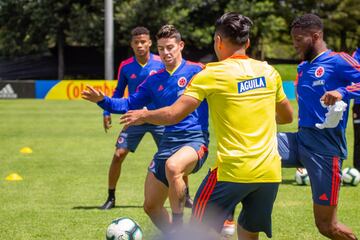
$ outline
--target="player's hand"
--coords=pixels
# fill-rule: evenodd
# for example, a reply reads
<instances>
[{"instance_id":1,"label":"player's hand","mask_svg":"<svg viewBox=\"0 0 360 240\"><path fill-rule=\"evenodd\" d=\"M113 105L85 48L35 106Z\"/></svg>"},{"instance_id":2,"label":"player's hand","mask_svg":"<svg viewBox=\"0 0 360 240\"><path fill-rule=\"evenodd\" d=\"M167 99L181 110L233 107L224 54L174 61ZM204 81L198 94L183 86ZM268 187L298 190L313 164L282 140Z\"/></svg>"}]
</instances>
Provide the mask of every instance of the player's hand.
<instances>
[{"instance_id":1,"label":"player's hand","mask_svg":"<svg viewBox=\"0 0 360 240\"><path fill-rule=\"evenodd\" d=\"M142 109L140 110L131 110L129 111L125 114L120 117L120 123L123 124L124 124L125 128L135 125L141 125L145 123L145 116L148 111L147 109Z\"/></svg>"},{"instance_id":2,"label":"player's hand","mask_svg":"<svg viewBox=\"0 0 360 240\"><path fill-rule=\"evenodd\" d=\"M105 95L102 91L98 91L91 86L90 85L86 85L86 89L81 92L81 97L86 100L96 103L103 100Z\"/></svg>"},{"instance_id":3,"label":"player's hand","mask_svg":"<svg viewBox=\"0 0 360 240\"><path fill-rule=\"evenodd\" d=\"M112 124L111 115L106 115L104 116L103 117L103 126L106 133L108 132L106 131L112 127L111 122Z\"/></svg>"},{"instance_id":4,"label":"player's hand","mask_svg":"<svg viewBox=\"0 0 360 240\"><path fill-rule=\"evenodd\" d=\"M329 106L329 105L333 105L338 101L342 100L342 96L338 91L335 90L326 92L325 93L321 98L320 101L323 101L324 105Z\"/></svg>"}]
</instances>

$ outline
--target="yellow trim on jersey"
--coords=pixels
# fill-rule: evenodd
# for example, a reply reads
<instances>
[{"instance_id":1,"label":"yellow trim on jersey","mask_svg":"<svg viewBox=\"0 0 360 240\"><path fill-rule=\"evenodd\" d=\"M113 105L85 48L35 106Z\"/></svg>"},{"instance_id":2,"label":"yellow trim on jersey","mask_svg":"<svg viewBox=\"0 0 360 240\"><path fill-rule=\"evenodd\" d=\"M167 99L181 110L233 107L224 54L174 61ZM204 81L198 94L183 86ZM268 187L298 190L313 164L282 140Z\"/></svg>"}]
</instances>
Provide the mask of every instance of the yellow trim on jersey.
<instances>
[{"instance_id":1,"label":"yellow trim on jersey","mask_svg":"<svg viewBox=\"0 0 360 240\"><path fill-rule=\"evenodd\" d=\"M146 66L148 62L144 64L141 64L139 61L138 63L142 68Z\"/></svg>"},{"instance_id":2,"label":"yellow trim on jersey","mask_svg":"<svg viewBox=\"0 0 360 240\"><path fill-rule=\"evenodd\" d=\"M310 63L311 63L315 60L326 52L328 52L326 51L328 50L324 51L320 53L311 60Z\"/></svg>"},{"instance_id":3,"label":"yellow trim on jersey","mask_svg":"<svg viewBox=\"0 0 360 240\"><path fill-rule=\"evenodd\" d=\"M150 60L151 57L149 57L149 58L145 64L141 64L136 57L135 55L136 62L142 67L142 68L146 66Z\"/></svg>"},{"instance_id":4,"label":"yellow trim on jersey","mask_svg":"<svg viewBox=\"0 0 360 240\"><path fill-rule=\"evenodd\" d=\"M166 69L167 72L171 75L179 68L182 62L180 62L180 64L175 67L172 71L170 71Z\"/></svg>"},{"instance_id":5,"label":"yellow trim on jersey","mask_svg":"<svg viewBox=\"0 0 360 240\"><path fill-rule=\"evenodd\" d=\"M217 140L217 154L216 162L212 169L218 168L217 175L219 181L224 181L245 183L276 182L281 182L281 166L280 157L277 149L276 126L275 114L276 103L280 102L286 98L282 85L281 77L275 69L266 63L242 56L234 56L223 61L207 64L205 69L196 75L189 84L184 94L195 98L201 101L206 98L208 103L213 126Z\"/></svg>"}]
</instances>

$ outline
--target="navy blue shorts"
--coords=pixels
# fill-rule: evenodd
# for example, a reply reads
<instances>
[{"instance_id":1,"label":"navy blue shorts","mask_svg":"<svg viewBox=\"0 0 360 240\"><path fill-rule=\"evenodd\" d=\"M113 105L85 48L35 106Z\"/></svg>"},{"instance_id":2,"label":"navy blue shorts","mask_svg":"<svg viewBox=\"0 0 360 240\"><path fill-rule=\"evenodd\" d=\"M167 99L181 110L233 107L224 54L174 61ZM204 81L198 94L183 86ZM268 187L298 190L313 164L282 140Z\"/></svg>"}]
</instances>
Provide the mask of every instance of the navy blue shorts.
<instances>
[{"instance_id":1,"label":"navy blue shorts","mask_svg":"<svg viewBox=\"0 0 360 240\"><path fill-rule=\"evenodd\" d=\"M238 203L242 202L242 209L238 218L238 224L248 231L253 232L265 232L268 237L272 238L272 227L271 218L273 206L278 191L279 183L241 183L217 181L217 169L215 169L209 173L203 181L196 194L192 212L192 220L209 226L220 233L224 222L233 211Z\"/></svg>"},{"instance_id":2,"label":"navy blue shorts","mask_svg":"<svg viewBox=\"0 0 360 240\"><path fill-rule=\"evenodd\" d=\"M162 137L163 136L164 128L163 126L159 126L148 124L144 124L142 125L136 126L132 126L123 131L120 132L119 136L115 145L115 146L118 150L120 148L127 149L131 152L134 152L141 141L144 135L148 132L151 134L158 148Z\"/></svg>"},{"instance_id":3,"label":"navy blue shorts","mask_svg":"<svg viewBox=\"0 0 360 240\"><path fill-rule=\"evenodd\" d=\"M153 173L157 179L163 183L168 187L168 182L166 176L165 168L166 160L170 158L173 154L183 147L188 146L192 147L198 154L198 161L196 166L192 172L193 173L197 172L201 168L205 161L208 155L209 136L208 132L197 131L195 132L182 132L168 133L164 133L163 137L161 140L158 151L155 155L152 161L149 166L149 171Z\"/></svg>"},{"instance_id":4,"label":"navy blue shorts","mask_svg":"<svg viewBox=\"0 0 360 240\"><path fill-rule=\"evenodd\" d=\"M282 168L306 167L310 179L313 201L317 204L328 206L337 206L341 180L341 170L343 159L337 156L328 156L311 151L299 141L297 133L278 133L277 137L278 139L278 150L282 160Z\"/></svg>"}]
</instances>

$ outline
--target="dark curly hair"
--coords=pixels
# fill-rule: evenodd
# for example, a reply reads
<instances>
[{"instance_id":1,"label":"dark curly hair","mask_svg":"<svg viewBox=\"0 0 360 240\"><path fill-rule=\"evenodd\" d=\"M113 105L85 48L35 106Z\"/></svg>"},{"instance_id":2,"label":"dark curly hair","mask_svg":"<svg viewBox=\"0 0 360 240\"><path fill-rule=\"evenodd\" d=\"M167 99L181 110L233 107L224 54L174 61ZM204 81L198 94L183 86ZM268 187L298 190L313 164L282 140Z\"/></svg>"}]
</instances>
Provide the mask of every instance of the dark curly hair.
<instances>
[{"instance_id":1,"label":"dark curly hair","mask_svg":"<svg viewBox=\"0 0 360 240\"><path fill-rule=\"evenodd\" d=\"M149 35L150 37L150 32L147 28L142 26L138 26L131 30L131 35L132 37L140 35Z\"/></svg>"},{"instance_id":2,"label":"dark curly hair","mask_svg":"<svg viewBox=\"0 0 360 240\"><path fill-rule=\"evenodd\" d=\"M290 26L292 28L311 29L319 30L323 31L323 26L324 28L322 21L319 16L318 16L314 14L305 14L303 15L298 17L294 19Z\"/></svg>"}]
</instances>

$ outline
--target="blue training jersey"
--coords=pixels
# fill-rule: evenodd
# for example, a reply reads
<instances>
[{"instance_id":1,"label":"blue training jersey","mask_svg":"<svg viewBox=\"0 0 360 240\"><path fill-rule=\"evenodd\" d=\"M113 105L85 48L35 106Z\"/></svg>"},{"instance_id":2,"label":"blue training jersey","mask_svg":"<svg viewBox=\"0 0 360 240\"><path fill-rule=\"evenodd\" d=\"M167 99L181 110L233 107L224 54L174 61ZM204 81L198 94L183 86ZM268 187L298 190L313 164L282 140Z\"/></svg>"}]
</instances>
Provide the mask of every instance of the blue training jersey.
<instances>
[{"instance_id":1,"label":"blue training jersey","mask_svg":"<svg viewBox=\"0 0 360 240\"><path fill-rule=\"evenodd\" d=\"M357 60L358 63L360 63L360 48L356 48L358 49L352 54L354 55L352 55L355 60ZM355 98L354 103L356 104L360 104L360 98Z\"/></svg>"},{"instance_id":2,"label":"blue training jersey","mask_svg":"<svg viewBox=\"0 0 360 240\"><path fill-rule=\"evenodd\" d=\"M155 105L156 108L160 108L172 105L183 93L186 87L194 75L201 71L204 67L200 64L183 60L180 65L171 75L166 69L159 70L157 73L150 76L139 86L137 92L132 94L127 98L112 98L106 97L98 103L99 106L112 113L121 113L121 114L133 109L140 109L151 102ZM190 114L180 122L174 125L165 126L165 132L192 131L208 131L208 109L207 102L203 101L200 105L194 112Z\"/></svg>"},{"instance_id":3,"label":"blue training jersey","mask_svg":"<svg viewBox=\"0 0 360 240\"><path fill-rule=\"evenodd\" d=\"M164 68L164 64L161 61L160 56L150 53L150 57L147 63L143 67L134 56L127 59L121 62L118 69L118 76L117 78L118 82L112 97L115 98L120 98L124 97L124 93L127 86L128 88L129 95L135 93L138 86L150 75L154 74L159 70ZM151 103L146 106L149 109L155 109L155 106ZM110 113L105 110L103 115L109 115Z\"/></svg>"},{"instance_id":4,"label":"blue training jersey","mask_svg":"<svg viewBox=\"0 0 360 240\"><path fill-rule=\"evenodd\" d=\"M360 65L352 57L345 53L337 53L329 50L321 54L311 61L302 62L298 67L297 88L299 111L299 133L300 141L315 152L333 156L336 155L345 158L347 154L345 131L348 117L349 107L349 100L353 98L360 97ZM343 113L343 118L336 128L327 128L321 130L315 127L315 123L323 123L325 120L326 108L322 107L320 100L324 93L332 90L336 90L342 94L344 102L348 104L347 110Z\"/></svg>"}]
</instances>

